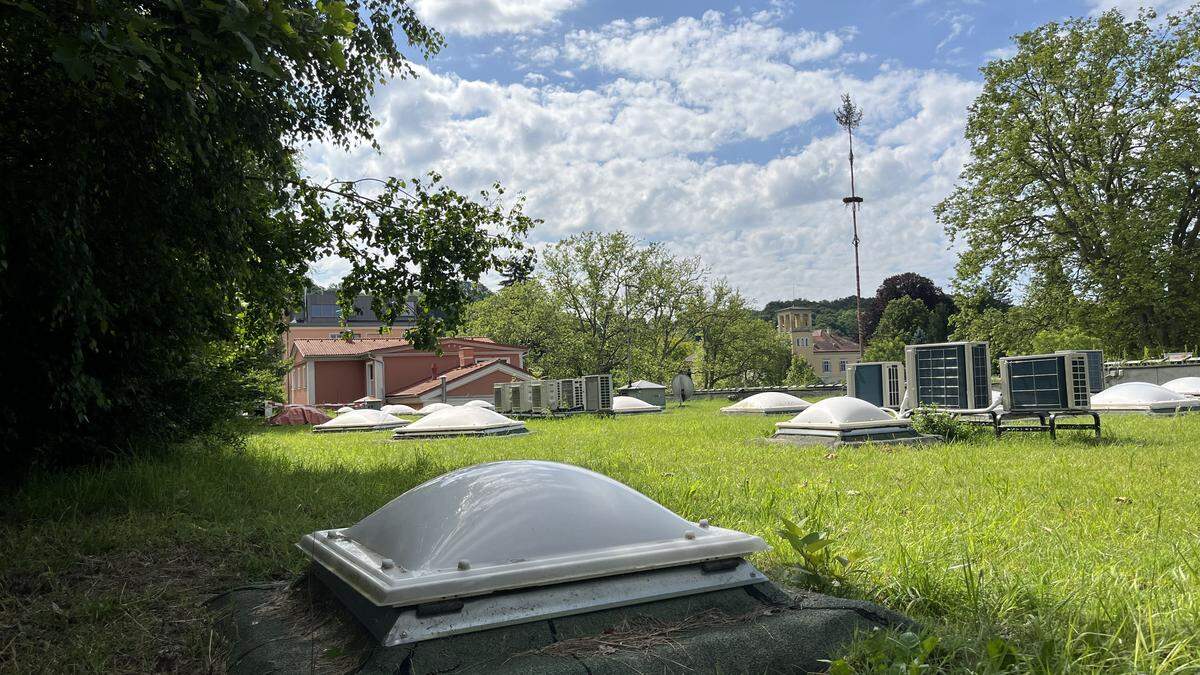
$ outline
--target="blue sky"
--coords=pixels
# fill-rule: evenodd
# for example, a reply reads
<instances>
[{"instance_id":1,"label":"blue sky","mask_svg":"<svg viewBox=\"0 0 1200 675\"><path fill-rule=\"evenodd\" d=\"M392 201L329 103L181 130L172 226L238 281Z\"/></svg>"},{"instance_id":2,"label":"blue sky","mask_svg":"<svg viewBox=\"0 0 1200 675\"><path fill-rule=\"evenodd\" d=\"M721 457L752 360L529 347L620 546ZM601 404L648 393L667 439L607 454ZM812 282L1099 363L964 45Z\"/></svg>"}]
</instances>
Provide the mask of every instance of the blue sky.
<instances>
[{"instance_id":1,"label":"blue sky","mask_svg":"<svg viewBox=\"0 0 1200 675\"><path fill-rule=\"evenodd\" d=\"M539 247L582 230L624 230L701 258L715 277L725 277L757 303L800 295L816 299L849 295L855 291L848 214L839 200L848 190L845 141L831 118L842 92L850 92L866 114L855 148L860 193L867 199L861 216L864 295L870 295L884 276L914 270L944 284L952 278L955 253L930 209L951 190L968 152L962 133L968 107L980 88L979 66L1010 51L1011 36L1052 20L1093 14L1111 6L1136 12L1135 0L1023 1L938 0L846 2L641 2L586 0L413 0L422 18L446 35L447 49L419 69L420 78L383 85L374 100L381 151L316 146L307 154L307 169L316 177L414 176L437 169L457 188L474 191L498 181L527 199L526 212L545 221L530 238ZM345 263L332 258L315 264L317 281L331 281L344 273ZM1183 6L1182 0L1156 0L1160 11Z\"/></svg>"}]
</instances>

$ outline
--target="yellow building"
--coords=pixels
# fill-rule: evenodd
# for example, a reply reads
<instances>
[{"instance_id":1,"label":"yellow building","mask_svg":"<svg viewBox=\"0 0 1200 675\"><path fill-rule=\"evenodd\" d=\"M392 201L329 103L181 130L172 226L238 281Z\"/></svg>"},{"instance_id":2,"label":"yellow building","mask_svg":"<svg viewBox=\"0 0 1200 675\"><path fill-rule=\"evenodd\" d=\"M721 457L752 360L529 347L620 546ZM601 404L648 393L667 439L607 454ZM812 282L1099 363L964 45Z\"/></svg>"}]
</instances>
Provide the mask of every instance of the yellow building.
<instances>
[{"instance_id":1,"label":"yellow building","mask_svg":"<svg viewBox=\"0 0 1200 675\"><path fill-rule=\"evenodd\" d=\"M815 329L813 322L814 312L813 308L797 307L787 307L776 312L777 329L788 337L792 355L806 360L825 384L844 382L848 365L860 361L859 345L854 341L830 329Z\"/></svg>"}]
</instances>

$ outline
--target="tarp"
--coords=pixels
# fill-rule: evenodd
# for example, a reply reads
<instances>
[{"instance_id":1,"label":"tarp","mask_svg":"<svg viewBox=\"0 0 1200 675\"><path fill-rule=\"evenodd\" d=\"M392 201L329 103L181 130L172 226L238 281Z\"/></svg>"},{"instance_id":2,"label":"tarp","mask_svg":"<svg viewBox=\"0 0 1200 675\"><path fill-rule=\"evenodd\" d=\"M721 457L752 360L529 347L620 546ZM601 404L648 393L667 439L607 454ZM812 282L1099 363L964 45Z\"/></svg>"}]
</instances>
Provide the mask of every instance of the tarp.
<instances>
[{"instance_id":1,"label":"tarp","mask_svg":"<svg viewBox=\"0 0 1200 675\"><path fill-rule=\"evenodd\" d=\"M328 422L331 418L318 408L310 405L298 404L288 404L268 421L270 425L315 425Z\"/></svg>"}]
</instances>

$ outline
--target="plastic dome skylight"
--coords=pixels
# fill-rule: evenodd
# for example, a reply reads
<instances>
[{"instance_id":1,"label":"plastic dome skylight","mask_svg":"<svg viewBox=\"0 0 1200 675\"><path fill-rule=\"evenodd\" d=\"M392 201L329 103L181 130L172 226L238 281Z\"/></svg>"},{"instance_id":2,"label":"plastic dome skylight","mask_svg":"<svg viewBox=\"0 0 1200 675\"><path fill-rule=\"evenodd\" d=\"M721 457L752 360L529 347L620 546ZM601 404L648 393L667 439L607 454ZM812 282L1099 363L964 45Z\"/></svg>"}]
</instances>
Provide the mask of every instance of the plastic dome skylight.
<instances>
[{"instance_id":1,"label":"plastic dome skylight","mask_svg":"<svg viewBox=\"0 0 1200 675\"><path fill-rule=\"evenodd\" d=\"M449 404L441 402L437 402L425 405L421 408L415 411L415 415L423 416L445 409L453 408L453 406Z\"/></svg>"},{"instance_id":2,"label":"plastic dome skylight","mask_svg":"<svg viewBox=\"0 0 1200 675\"><path fill-rule=\"evenodd\" d=\"M612 409L615 414L628 414L651 413L662 412L663 408L629 396L615 396L612 400Z\"/></svg>"},{"instance_id":3,"label":"plastic dome skylight","mask_svg":"<svg viewBox=\"0 0 1200 675\"><path fill-rule=\"evenodd\" d=\"M381 410L382 412L394 415L414 415L417 411L410 406L401 404L391 404L382 406Z\"/></svg>"},{"instance_id":4,"label":"plastic dome skylight","mask_svg":"<svg viewBox=\"0 0 1200 675\"><path fill-rule=\"evenodd\" d=\"M391 429L401 427L408 424L408 422L379 410L369 409L358 409L341 414L329 421L313 427L313 432L368 431Z\"/></svg>"},{"instance_id":5,"label":"plastic dome skylight","mask_svg":"<svg viewBox=\"0 0 1200 675\"><path fill-rule=\"evenodd\" d=\"M422 417L417 421L397 431L395 439L436 436L471 435L497 435L526 433L527 429L524 422L511 419L492 410L478 406L448 406Z\"/></svg>"},{"instance_id":6,"label":"plastic dome skylight","mask_svg":"<svg viewBox=\"0 0 1200 675\"><path fill-rule=\"evenodd\" d=\"M763 581L759 573L738 558L769 548L761 538L740 532L688 521L631 488L597 473L570 465L539 461L504 461L473 466L448 473L409 490L349 528L317 531L303 537L297 546L317 564L374 606L401 608L465 598L469 608L423 621L420 610L379 615L385 624L363 620L388 645L434 636L548 616L557 616ZM631 575L649 575L717 559L737 563L704 571L694 568L687 588L663 589L643 578L640 585L630 585ZM361 617L373 609L364 603L348 604ZM485 617L488 607L502 616ZM510 593L479 598L502 590ZM588 584L585 594L575 584Z\"/></svg>"},{"instance_id":7,"label":"plastic dome skylight","mask_svg":"<svg viewBox=\"0 0 1200 675\"><path fill-rule=\"evenodd\" d=\"M357 409L350 406L342 406L335 411L339 414L342 414L352 412Z\"/></svg>"},{"instance_id":8,"label":"plastic dome skylight","mask_svg":"<svg viewBox=\"0 0 1200 675\"><path fill-rule=\"evenodd\" d=\"M1169 413L1179 411L1200 410L1200 400L1174 391L1165 387L1145 382L1127 382L1112 386L1091 396L1091 408L1103 411L1141 411Z\"/></svg>"},{"instance_id":9,"label":"plastic dome skylight","mask_svg":"<svg viewBox=\"0 0 1200 675\"><path fill-rule=\"evenodd\" d=\"M751 414L762 415L795 413L802 412L812 405L807 400L782 392L764 392L747 397L732 405L721 408L721 413L732 414Z\"/></svg>"},{"instance_id":10,"label":"plastic dome skylight","mask_svg":"<svg viewBox=\"0 0 1200 675\"><path fill-rule=\"evenodd\" d=\"M887 411L861 399L845 396L825 399L811 406L787 422L776 423L776 427L782 429L790 428L807 429L827 429L836 430L881 427L906 427L912 425L910 420L897 418Z\"/></svg>"},{"instance_id":11,"label":"plastic dome skylight","mask_svg":"<svg viewBox=\"0 0 1200 675\"><path fill-rule=\"evenodd\" d=\"M1179 378L1166 382L1162 386L1175 392L1189 396L1200 397L1200 377L1190 376Z\"/></svg>"},{"instance_id":12,"label":"plastic dome skylight","mask_svg":"<svg viewBox=\"0 0 1200 675\"><path fill-rule=\"evenodd\" d=\"M494 410L495 408L494 403L480 399L473 399L461 404L465 407L480 407Z\"/></svg>"}]
</instances>

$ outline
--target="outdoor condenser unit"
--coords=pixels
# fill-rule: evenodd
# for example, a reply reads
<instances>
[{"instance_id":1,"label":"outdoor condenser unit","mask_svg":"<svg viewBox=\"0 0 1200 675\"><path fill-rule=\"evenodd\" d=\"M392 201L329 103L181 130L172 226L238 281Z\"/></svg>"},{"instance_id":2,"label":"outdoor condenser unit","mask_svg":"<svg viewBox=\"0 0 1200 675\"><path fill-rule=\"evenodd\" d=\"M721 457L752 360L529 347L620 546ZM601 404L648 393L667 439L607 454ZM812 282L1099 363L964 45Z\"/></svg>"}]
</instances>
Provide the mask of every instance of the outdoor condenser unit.
<instances>
[{"instance_id":1,"label":"outdoor condenser unit","mask_svg":"<svg viewBox=\"0 0 1200 675\"><path fill-rule=\"evenodd\" d=\"M1078 353L1086 354L1087 360L1088 376L1090 387L1090 393L1095 394L1105 389L1104 380L1104 359L1103 350L1059 350L1055 354Z\"/></svg>"},{"instance_id":2,"label":"outdoor condenser unit","mask_svg":"<svg viewBox=\"0 0 1200 675\"><path fill-rule=\"evenodd\" d=\"M955 410L981 410L991 407L990 358L988 342L953 342L934 344L911 345L905 346L905 367L908 407L935 406Z\"/></svg>"},{"instance_id":3,"label":"outdoor condenser unit","mask_svg":"<svg viewBox=\"0 0 1200 675\"><path fill-rule=\"evenodd\" d=\"M510 412L517 413L526 411L527 401L528 397L524 386L526 383L522 382L507 384L511 399L511 405Z\"/></svg>"},{"instance_id":4,"label":"outdoor condenser unit","mask_svg":"<svg viewBox=\"0 0 1200 675\"><path fill-rule=\"evenodd\" d=\"M567 411L581 406L581 402L578 403L575 395L575 380L571 379L562 379L553 381L558 389L558 404L557 409Z\"/></svg>"},{"instance_id":5,"label":"outdoor condenser unit","mask_svg":"<svg viewBox=\"0 0 1200 675\"><path fill-rule=\"evenodd\" d=\"M612 410L612 381L610 373L599 375L588 375L583 378L584 390L584 409L591 412Z\"/></svg>"},{"instance_id":6,"label":"outdoor condenser unit","mask_svg":"<svg viewBox=\"0 0 1200 675\"><path fill-rule=\"evenodd\" d=\"M1087 355L1079 352L1007 357L999 359L1002 398L1006 409L1013 412L1029 411L1086 410L1090 409L1090 391Z\"/></svg>"},{"instance_id":7,"label":"outdoor condenser unit","mask_svg":"<svg viewBox=\"0 0 1200 675\"><path fill-rule=\"evenodd\" d=\"M900 362L861 362L849 364L847 379L847 392L849 396L866 401L878 407L896 409L900 408L903 399L904 367Z\"/></svg>"},{"instance_id":8,"label":"outdoor condenser unit","mask_svg":"<svg viewBox=\"0 0 1200 675\"><path fill-rule=\"evenodd\" d=\"M571 380L574 389L573 408L576 409L585 409L585 392L584 383L582 378L575 378Z\"/></svg>"},{"instance_id":9,"label":"outdoor condenser unit","mask_svg":"<svg viewBox=\"0 0 1200 675\"><path fill-rule=\"evenodd\" d=\"M504 392L504 384L498 383L493 385L493 406L496 411L502 413L509 412L504 405L505 401Z\"/></svg>"},{"instance_id":10,"label":"outdoor condenser unit","mask_svg":"<svg viewBox=\"0 0 1200 675\"><path fill-rule=\"evenodd\" d=\"M551 380L540 380L530 382L530 412L545 414L554 412L558 406L558 382Z\"/></svg>"}]
</instances>

